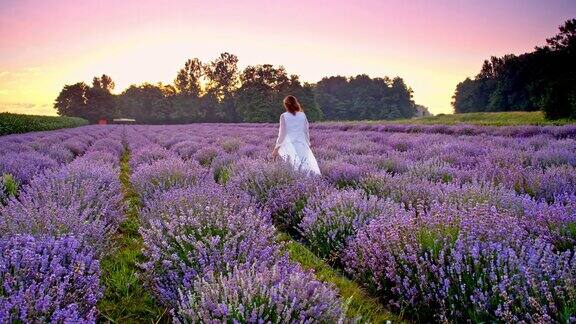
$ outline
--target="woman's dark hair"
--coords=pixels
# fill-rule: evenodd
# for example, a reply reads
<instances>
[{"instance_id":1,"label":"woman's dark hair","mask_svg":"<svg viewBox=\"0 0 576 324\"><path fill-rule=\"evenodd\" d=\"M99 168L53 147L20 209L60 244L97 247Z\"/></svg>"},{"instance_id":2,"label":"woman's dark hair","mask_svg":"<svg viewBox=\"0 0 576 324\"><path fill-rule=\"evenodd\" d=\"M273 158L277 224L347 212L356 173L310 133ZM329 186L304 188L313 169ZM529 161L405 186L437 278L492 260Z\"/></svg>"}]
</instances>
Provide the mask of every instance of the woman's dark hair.
<instances>
[{"instance_id":1,"label":"woman's dark hair","mask_svg":"<svg viewBox=\"0 0 576 324\"><path fill-rule=\"evenodd\" d=\"M303 111L296 97L290 95L284 98L284 104L286 111L287 111L294 115L299 111Z\"/></svg>"}]
</instances>

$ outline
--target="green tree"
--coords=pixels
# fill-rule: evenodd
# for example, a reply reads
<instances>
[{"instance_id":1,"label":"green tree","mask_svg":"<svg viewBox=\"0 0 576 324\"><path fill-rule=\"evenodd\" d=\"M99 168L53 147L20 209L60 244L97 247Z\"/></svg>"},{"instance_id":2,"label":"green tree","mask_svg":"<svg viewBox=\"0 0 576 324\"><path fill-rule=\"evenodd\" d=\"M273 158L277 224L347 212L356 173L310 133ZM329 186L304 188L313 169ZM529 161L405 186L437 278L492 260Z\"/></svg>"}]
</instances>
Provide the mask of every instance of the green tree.
<instances>
[{"instance_id":1,"label":"green tree","mask_svg":"<svg viewBox=\"0 0 576 324\"><path fill-rule=\"evenodd\" d=\"M500 57L493 57L484 61L480 73L473 79L467 79L457 85L453 100L453 106L456 113L480 111L543 110L547 118L564 118L575 117L576 108L573 103L573 98L576 94L574 87L576 78L576 18L565 22L559 29L559 33L553 37L546 40L547 44L543 47L536 47L534 51L517 56L511 54Z\"/></svg>"},{"instance_id":2,"label":"green tree","mask_svg":"<svg viewBox=\"0 0 576 324\"><path fill-rule=\"evenodd\" d=\"M80 82L72 85L65 85L59 94L54 103L54 107L60 116L86 117L87 109L87 94L89 87L84 82Z\"/></svg>"},{"instance_id":3,"label":"green tree","mask_svg":"<svg viewBox=\"0 0 576 324\"><path fill-rule=\"evenodd\" d=\"M283 111L283 99L288 95L293 95L298 98L303 109L311 121L318 120L321 118L321 112L316 103L313 92L313 87L309 84L302 85L297 75L288 75L284 67L275 67L269 64L249 66L241 73L240 78L242 86L238 90L236 96L236 105L239 116L243 121L254 122L276 122Z\"/></svg>"},{"instance_id":4,"label":"green tree","mask_svg":"<svg viewBox=\"0 0 576 324\"><path fill-rule=\"evenodd\" d=\"M200 97L201 93L201 86L200 81L203 76L203 64L199 59L195 58L187 60L184 67L178 73L174 83L176 89L180 94L195 97Z\"/></svg>"},{"instance_id":5,"label":"green tree","mask_svg":"<svg viewBox=\"0 0 576 324\"><path fill-rule=\"evenodd\" d=\"M166 99L166 90L162 84L155 85L147 83L140 85L131 85L130 87L120 94L118 104L123 115L127 117L134 118L139 122L146 123L157 123L166 122L171 113L171 101Z\"/></svg>"},{"instance_id":6,"label":"green tree","mask_svg":"<svg viewBox=\"0 0 576 324\"><path fill-rule=\"evenodd\" d=\"M231 96L238 86L238 66L237 68L238 59L235 55L224 52L216 59L203 67L208 81L207 88L207 92L215 95L218 100L223 100Z\"/></svg>"},{"instance_id":7,"label":"green tree","mask_svg":"<svg viewBox=\"0 0 576 324\"><path fill-rule=\"evenodd\" d=\"M405 83L403 79L398 77L393 79L387 77L379 78L371 78L367 75L363 74L347 79L341 76L324 78L315 85L315 98L326 119L331 120L358 120L369 119L373 120L382 119L410 118L416 115L415 103L412 98L412 91Z\"/></svg>"},{"instance_id":8,"label":"green tree","mask_svg":"<svg viewBox=\"0 0 576 324\"><path fill-rule=\"evenodd\" d=\"M92 87L95 88L102 89L110 93L115 88L115 84L110 76L104 74L100 77L95 77L93 78Z\"/></svg>"},{"instance_id":9,"label":"green tree","mask_svg":"<svg viewBox=\"0 0 576 324\"><path fill-rule=\"evenodd\" d=\"M216 102L211 111L207 112L207 117L212 121L238 121L238 117L236 112L235 105L234 96L239 84L238 67L238 58L234 55L226 52L221 54L217 59L204 66L204 69L207 80L207 86L205 100L202 105L207 108L207 104Z\"/></svg>"}]
</instances>

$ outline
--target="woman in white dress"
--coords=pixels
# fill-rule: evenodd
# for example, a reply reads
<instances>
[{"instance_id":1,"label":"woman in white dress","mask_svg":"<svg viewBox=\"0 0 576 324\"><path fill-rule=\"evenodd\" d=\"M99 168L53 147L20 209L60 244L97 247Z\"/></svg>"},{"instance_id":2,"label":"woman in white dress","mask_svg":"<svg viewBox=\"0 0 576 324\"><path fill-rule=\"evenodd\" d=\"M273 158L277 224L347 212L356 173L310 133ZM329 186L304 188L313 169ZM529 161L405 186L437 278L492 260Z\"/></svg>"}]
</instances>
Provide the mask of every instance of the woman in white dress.
<instances>
[{"instance_id":1,"label":"woman in white dress","mask_svg":"<svg viewBox=\"0 0 576 324\"><path fill-rule=\"evenodd\" d=\"M310 148L309 125L307 118L302 109L298 101L295 97L290 95L284 99L284 104L286 111L280 115L280 122L278 137L272 155L275 159L278 155L290 163L294 168L307 173L320 175L320 171L317 161Z\"/></svg>"}]
</instances>

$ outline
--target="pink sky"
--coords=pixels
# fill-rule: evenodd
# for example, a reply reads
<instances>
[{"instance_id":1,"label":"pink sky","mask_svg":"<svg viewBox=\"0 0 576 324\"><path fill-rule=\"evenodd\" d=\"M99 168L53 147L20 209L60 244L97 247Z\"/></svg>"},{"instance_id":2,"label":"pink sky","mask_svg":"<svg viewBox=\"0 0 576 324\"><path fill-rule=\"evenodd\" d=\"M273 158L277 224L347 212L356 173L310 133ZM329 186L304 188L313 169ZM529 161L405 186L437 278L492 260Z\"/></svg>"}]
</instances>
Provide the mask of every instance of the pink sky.
<instances>
[{"instance_id":1,"label":"pink sky","mask_svg":"<svg viewBox=\"0 0 576 324\"><path fill-rule=\"evenodd\" d=\"M315 82L325 76L367 74L371 76L401 76L413 88L416 102L428 106L433 113L449 113L451 97L458 82L477 73L484 59L494 55L527 52L557 32L557 28L565 20L576 17L576 0L524 1L259 1L128 1L54 1L2 0L0 4L0 111L53 114L52 103L64 85L82 81L89 82L93 76L106 73L115 80L118 93L133 83L154 82L170 83L187 58L197 57L208 62L224 50L236 54L241 68L247 65L267 63L285 66L289 73L298 74L304 81Z\"/></svg>"}]
</instances>

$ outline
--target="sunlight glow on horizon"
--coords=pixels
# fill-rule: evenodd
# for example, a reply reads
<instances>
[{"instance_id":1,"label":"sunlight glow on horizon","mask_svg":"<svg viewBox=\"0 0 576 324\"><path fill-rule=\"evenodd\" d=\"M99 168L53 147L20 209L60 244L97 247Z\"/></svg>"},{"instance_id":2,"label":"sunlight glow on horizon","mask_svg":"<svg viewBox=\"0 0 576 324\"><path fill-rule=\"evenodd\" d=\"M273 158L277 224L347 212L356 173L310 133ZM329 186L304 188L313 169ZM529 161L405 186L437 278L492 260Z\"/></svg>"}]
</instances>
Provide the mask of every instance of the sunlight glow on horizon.
<instances>
[{"instance_id":1,"label":"sunlight glow on horizon","mask_svg":"<svg viewBox=\"0 0 576 324\"><path fill-rule=\"evenodd\" d=\"M281 1L213 2L175 1L164 5L151 1L125 1L116 5L112 0L78 3L71 0L36 2L29 0L8 0L0 3L0 111L28 113L55 114L52 103L64 85L83 81L90 84L92 77L104 74L110 75L116 84L115 93L119 93L132 84L149 83L171 83L187 59L197 57L206 64L224 51L238 55L240 70L249 65L262 64L283 65L289 74L298 74L303 82L316 82L326 76L367 74L372 77L399 76L414 90L415 103L427 106L434 114L451 112L450 101L457 83L478 73L484 59L509 53L521 54L545 43L545 38L553 36L562 22L576 15L576 5L570 1L509 1L506 5L496 1L416 1L410 4L390 1L360 1L354 4L343 1Z\"/></svg>"}]
</instances>

